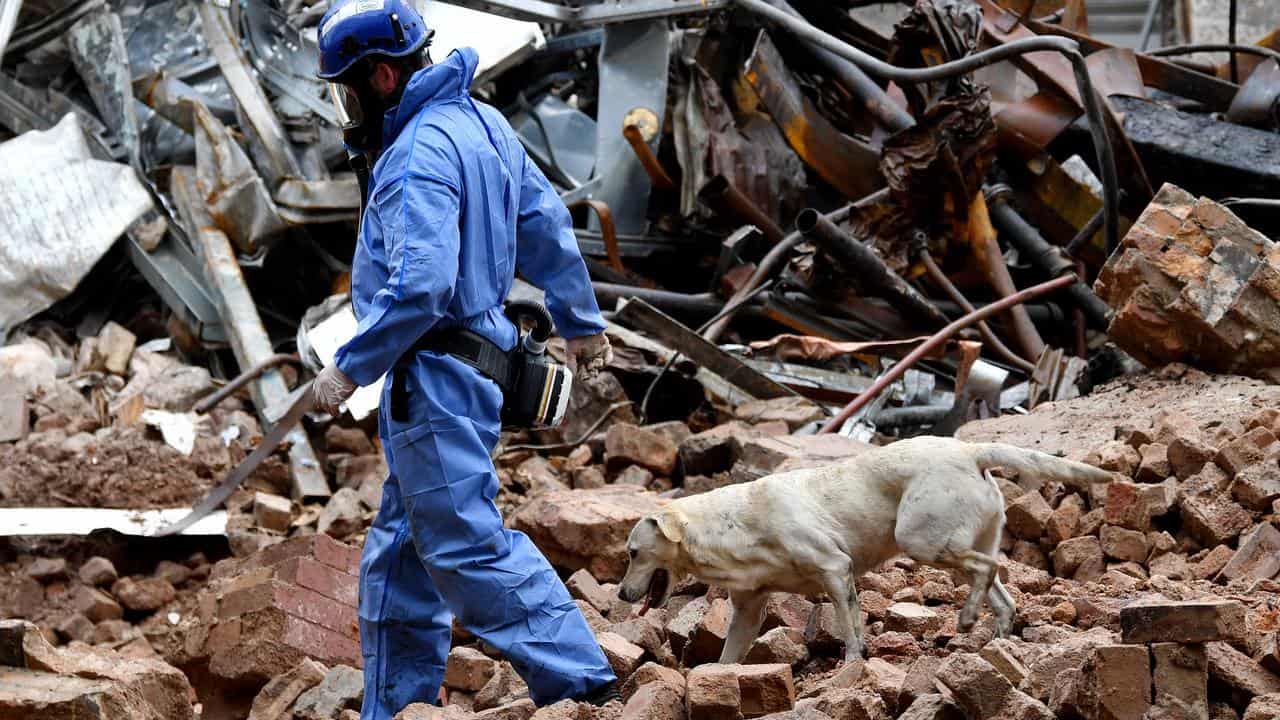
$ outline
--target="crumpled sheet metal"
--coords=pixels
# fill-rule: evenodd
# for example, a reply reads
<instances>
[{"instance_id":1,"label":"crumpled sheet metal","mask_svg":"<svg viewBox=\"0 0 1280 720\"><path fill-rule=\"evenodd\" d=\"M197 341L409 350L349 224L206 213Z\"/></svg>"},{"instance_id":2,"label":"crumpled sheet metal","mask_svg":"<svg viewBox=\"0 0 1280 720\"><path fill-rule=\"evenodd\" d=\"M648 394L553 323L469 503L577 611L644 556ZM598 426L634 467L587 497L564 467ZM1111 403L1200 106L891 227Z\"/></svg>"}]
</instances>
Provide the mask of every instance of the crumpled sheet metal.
<instances>
[{"instance_id":1,"label":"crumpled sheet metal","mask_svg":"<svg viewBox=\"0 0 1280 720\"><path fill-rule=\"evenodd\" d=\"M982 32L982 12L969 0L916 0L915 4L905 17L894 26L894 45L888 60L892 64L909 67L924 67L962 58L975 50ZM959 93L969 93L975 85L971 74L963 74L942 81L920 85L909 85L901 88L911 106L913 115L919 115L925 107L942 98Z\"/></svg>"},{"instance_id":2,"label":"crumpled sheet metal","mask_svg":"<svg viewBox=\"0 0 1280 720\"><path fill-rule=\"evenodd\" d=\"M101 9L80 19L67 34L72 60L77 71L85 81L91 98L107 125L113 129L127 150L132 166L141 169L142 152L138 119L134 111L134 98L132 92L132 81L120 18L116 13Z\"/></svg>"},{"instance_id":3,"label":"crumpled sheet metal","mask_svg":"<svg viewBox=\"0 0 1280 720\"><path fill-rule=\"evenodd\" d=\"M807 184L803 162L788 145L777 125L764 113L744 111L745 121L735 118L714 78L700 65L690 65L687 87L678 100L675 112L683 122L676 124L678 156L683 170L681 180L681 212L688 217L697 207L697 195L712 177L722 175L765 214L780 224L787 222L801 209Z\"/></svg>"},{"instance_id":4,"label":"crumpled sheet metal","mask_svg":"<svg viewBox=\"0 0 1280 720\"><path fill-rule=\"evenodd\" d=\"M768 34L761 30L742 72L743 79L759 98L761 105L773 119L798 155L825 180L852 200L864 197L883 184L875 169L879 158L875 148L841 132L832 125L802 93L794 77Z\"/></svg>"},{"instance_id":5,"label":"crumpled sheet metal","mask_svg":"<svg viewBox=\"0 0 1280 720\"><path fill-rule=\"evenodd\" d=\"M69 294L126 229L152 206L151 198L130 166L94 159L75 115L68 115L49 131L32 131L0 145L0 227L5 227L5 241L0 244L0 332L27 319Z\"/></svg>"},{"instance_id":6,"label":"crumpled sheet metal","mask_svg":"<svg viewBox=\"0 0 1280 720\"><path fill-rule=\"evenodd\" d=\"M235 141L228 128L215 118L203 105L192 102L196 141L196 182L201 196L217 227L229 237L238 252L253 254L268 240L284 231L286 226L263 182L243 150Z\"/></svg>"}]
</instances>

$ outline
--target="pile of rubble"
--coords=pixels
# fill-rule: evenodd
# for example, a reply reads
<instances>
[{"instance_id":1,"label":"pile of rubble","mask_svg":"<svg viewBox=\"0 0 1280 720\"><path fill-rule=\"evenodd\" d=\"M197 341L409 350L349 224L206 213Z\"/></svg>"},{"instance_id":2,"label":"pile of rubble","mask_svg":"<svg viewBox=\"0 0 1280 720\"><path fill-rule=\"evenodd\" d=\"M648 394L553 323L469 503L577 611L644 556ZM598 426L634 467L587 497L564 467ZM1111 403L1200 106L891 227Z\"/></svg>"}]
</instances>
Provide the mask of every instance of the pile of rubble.
<instances>
[{"instance_id":1,"label":"pile of rubble","mask_svg":"<svg viewBox=\"0 0 1280 720\"><path fill-rule=\"evenodd\" d=\"M817 598L777 594L768 603L764 627L741 665L716 665L728 628L730 607L724 590L693 584L678 589L666 607L640 615L638 606L618 600L616 584L626 564L625 539L635 522L671 496L855 455L869 445L837 435L794 435L790 428L808 421L790 400L742 403L699 432L676 420L645 426L618 420L581 443L545 452L511 446L496 456L512 527L527 532L560 570L622 682L623 704L602 708L564 703L537 710L513 669L482 641L456 627L440 707L411 706L402 718L754 718L1085 718L1270 718L1280 704L1280 610L1274 600L1280 573L1278 404L1280 391L1260 381L1172 367L1121 379L1077 400L1043 405L1030 414L970 423L958 435L1056 449L1042 439L1071 444L1075 456L1129 478L1096 487L1066 487L1031 477L1001 477L1008 521L1001 572L1018 605L1017 633L1001 640L988 616L970 633L957 633L955 617L969 588L954 574L898 558L857 581L868 631L868 659L845 664L831 605ZM363 690L356 620L358 545L369 518L363 509L348 530L293 524L306 510L292 507L285 532L260 490L233 504L233 514L263 540L213 564L202 555L160 563L122 575L106 557L19 557L0 586L3 613L36 621L4 625L19 649L3 659L0 707L30 711L99 698L102 708L130 707L131 717L189 717L196 706L200 717L355 718ZM359 430L326 432L340 464L368 456L369 440ZM607 371L595 382L611 386L617 376ZM181 713L166 708L181 696Z\"/></svg>"},{"instance_id":2,"label":"pile of rubble","mask_svg":"<svg viewBox=\"0 0 1280 720\"><path fill-rule=\"evenodd\" d=\"M569 208L616 355L604 373L576 380L566 421L556 429L504 433L495 451L501 510L559 569L621 680L622 704L534 706L512 666L458 626L439 704L407 707L401 718L528 720L962 720L1264 720L1280 713L1280 392L1275 359L1280 342L1280 142L1280 33L1191 61L1204 8L1164 7L1130 51L1093 36L1083 0L920 0L910 3L726 0L579 2L423 2L437 60L455 43L480 44L474 95L500 109ZM0 194L11 234L0 250L0 619L0 716L353 720L363 695L357 616L359 551L388 473L376 429L377 386L359 390L340 418L311 413L295 428L280 418L355 327L347 294L360 194L324 84L314 78L316 26L327 3L116 0L0 4ZM743 665L718 665L731 611L724 589L689 583L647 615L617 597L631 527L673 498L831 462L919 433L1008 442L1088 462L1119 474L1113 483L1074 487L1001 473L1007 518L1001 572L1019 606L1015 636L996 639L991 618L960 634L955 619L968 589L961 577L898 558L857 581L869 656L847 664L825 599L775 594ZM156 529L184 515L255 451L268 454L223 503L181 534L157 540ZM1246 3L1247 28L1280 24L1266 3ZM517 279L512 298L538 298L540 291ZM290 433L278 447L264 440L283 425Z\"/></svg>"}]
</instances>

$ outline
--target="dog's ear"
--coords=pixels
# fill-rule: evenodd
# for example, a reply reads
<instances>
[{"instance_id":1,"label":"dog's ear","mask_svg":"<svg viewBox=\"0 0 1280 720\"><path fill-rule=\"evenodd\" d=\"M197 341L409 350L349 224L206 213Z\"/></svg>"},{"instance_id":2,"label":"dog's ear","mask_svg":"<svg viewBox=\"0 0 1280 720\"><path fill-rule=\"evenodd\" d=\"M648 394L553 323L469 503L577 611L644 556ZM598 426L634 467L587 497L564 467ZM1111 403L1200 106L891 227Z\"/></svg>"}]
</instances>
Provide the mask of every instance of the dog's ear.
<instances>
[{"instance_id":1,"label":"dog's ear","mask_svg":"<svg viewBox=\"0 0 1280 720\"><path fill-rule=\"evenodd\" d=\"M679 544L684 538L684 533L687 519L680 511L673 509L667 509L662 511L654 518L660 532L668 541Z\"/></svg>"}]
</instances>

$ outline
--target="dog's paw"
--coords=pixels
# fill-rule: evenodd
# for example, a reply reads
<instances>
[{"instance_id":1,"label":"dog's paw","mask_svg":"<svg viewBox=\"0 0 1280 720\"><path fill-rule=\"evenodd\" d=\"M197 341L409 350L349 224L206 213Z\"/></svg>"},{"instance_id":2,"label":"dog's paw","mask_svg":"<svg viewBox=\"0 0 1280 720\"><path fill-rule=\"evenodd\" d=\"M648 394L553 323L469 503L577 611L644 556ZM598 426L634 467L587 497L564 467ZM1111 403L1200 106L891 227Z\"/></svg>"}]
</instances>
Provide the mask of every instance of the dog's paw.
<instances>
[{"instance_id":1,"label":"dog's paw","mask_svg":"<svg viewBox=\"0 0 1280 720\"><path fill-rule=\"evenodd\" d=\"M977 619L977 612L971 613L962 611L957 618L957 627L958 631L967 633L975 626Z\"/></svg>"},{"instance_id":2,"label":"dog's paw","mask_svg":"<svg viewBox=\"0 0 1280 720\"><path fill-rule=\"evenodd\" d=\"M864 644L860 643L856 645L847 645L844 660L847 664L861 661L869 657L869 648Z\"/></svg>"}]
</instances>

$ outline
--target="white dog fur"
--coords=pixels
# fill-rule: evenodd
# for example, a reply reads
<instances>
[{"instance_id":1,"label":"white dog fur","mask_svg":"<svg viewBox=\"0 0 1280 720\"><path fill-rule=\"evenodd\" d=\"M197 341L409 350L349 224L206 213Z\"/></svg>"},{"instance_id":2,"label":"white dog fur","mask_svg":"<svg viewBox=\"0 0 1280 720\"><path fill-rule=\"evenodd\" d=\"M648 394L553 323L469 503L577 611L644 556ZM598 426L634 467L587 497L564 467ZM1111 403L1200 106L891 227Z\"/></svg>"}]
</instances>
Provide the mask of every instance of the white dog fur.
<instances>
[{"instance_id":1,"label":"white dog fur","mask_svg":"<svg viewBox=\"0 0 1280 720\"><path fill-rule=\"evenodd\" d=\"M1002 494L987 470L997 466L1079 488L1113 479L1109 471L1004 444L971 444L949 438L919 437L876 448L838 465L782 473L674 501L636 524L627 542L631 560L618 592L624 600L661 606L679 581L687 576L728 589L734 612L720 662L739 662L760 629L768 594L775 591L827 596L833 602L838 627L846 642L846 660L863 654L863 627L854 583L862 574L900 553L925 564L962 569L971 576L970 591L959 616L959 629L967 632L975 623L984 595L993 609L1001 637L1011 631L1016 607L996 574L1004 514Z\"/></svg>"}]
</instances>

